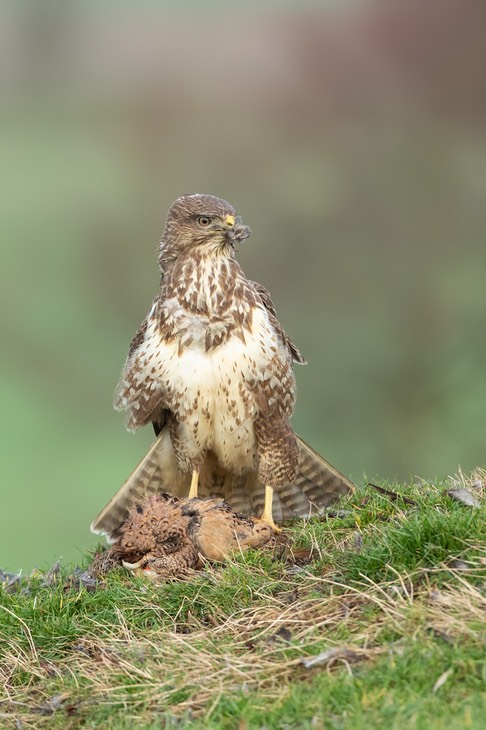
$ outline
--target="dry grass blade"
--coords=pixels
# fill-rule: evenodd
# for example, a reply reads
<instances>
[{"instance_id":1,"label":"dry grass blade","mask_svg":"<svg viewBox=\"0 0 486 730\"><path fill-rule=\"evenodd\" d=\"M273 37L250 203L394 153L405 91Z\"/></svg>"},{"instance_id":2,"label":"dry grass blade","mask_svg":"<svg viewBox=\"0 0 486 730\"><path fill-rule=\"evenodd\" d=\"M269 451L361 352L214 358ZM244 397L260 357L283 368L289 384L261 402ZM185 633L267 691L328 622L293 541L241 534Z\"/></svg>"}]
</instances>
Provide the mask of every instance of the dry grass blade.
<instances>
[{"instance_id":1,"label":"dry grass blade","mask_svg":"<svg viewBox=\"0 0 486 730\"><path fill-rule=\"evenodd\" d=\"M26 634L32 654L37 664L39 661L36 648L33 640L31 631L25 621L12 611L4 606L0 605L0 609L4 611L14 618L20 623Z\"/></svg>"},{"instance_id":2,"label":"dry grass blade","mask_svg":"<svg viewBox=\"0 0 486 730\"><path fill-rule=\"evenodd\" d=\"M432 687L432 692L435 693L443 686L452 674L454 669L450 668L441 674L434 684L433 689Z\"/></svg>"},{"instance_id":3,"label":"dry grass blade","mask_svg":"<svg viewBox=\"0 0 486 730\"><path fill-rule=\"evenodd\" d=\"M480 494L483 494L486 488L486 469L478 467L473 470L470 474L464 474L459 466L458 472L454 475L448 477L448 480L451 484L453 489L460 488L471 490L471 489Z\"/></svg>"}]
</instances>

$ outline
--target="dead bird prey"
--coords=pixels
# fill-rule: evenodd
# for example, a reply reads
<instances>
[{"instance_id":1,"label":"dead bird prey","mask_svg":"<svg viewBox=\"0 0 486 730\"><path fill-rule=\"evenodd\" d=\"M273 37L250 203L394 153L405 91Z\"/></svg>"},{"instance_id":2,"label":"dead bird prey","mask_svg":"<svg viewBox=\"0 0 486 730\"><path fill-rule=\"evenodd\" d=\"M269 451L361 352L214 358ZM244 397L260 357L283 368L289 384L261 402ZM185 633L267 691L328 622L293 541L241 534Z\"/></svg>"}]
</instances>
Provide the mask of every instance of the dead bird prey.
<instances>
[{"instance_id":1,"label":"dead bird prey","mask_svg":"<svg viewBox=\"0 0 486 730\"><path fill-rule=\"evenodd\" d=\"M353 488L353 484L301 440L293 431L290 422L296 395L293 363L304 363L303 358L278 321L270 295L263 286L247 278L235 258L235 245L250 236L250 231L228 202L210 195L182 195L170 208L160 246L159 263L162 274L160 291L132 341L115 398L115 408L126 412L127 429L134 430L152 422L157 438L142 461L92 525L92 530L115 540L132 504L153 493L168 492L179 497L216 496L224 499L237 513L257 514L276 531L275 521L316 513Z\"/></svg>"},{"instance_id":2,"label":"dead bird prey","mask_svg":"<svg viewBox=\"0 0 486 730\"><path fill-rule=\"evenodd\" d=\"M203 565L203 560L222 561L235 551L261 547L269 542L274 534L272 528L264 521L235 514L223 500L216 498L181 500L168 494L161 494L152 496L140 504L133 506L121 528L118 539L108 550L96 556L88 572L94 579L121 565L129 569L160 580L171 580L184 578Z\"/></svg>"}]
</instances>

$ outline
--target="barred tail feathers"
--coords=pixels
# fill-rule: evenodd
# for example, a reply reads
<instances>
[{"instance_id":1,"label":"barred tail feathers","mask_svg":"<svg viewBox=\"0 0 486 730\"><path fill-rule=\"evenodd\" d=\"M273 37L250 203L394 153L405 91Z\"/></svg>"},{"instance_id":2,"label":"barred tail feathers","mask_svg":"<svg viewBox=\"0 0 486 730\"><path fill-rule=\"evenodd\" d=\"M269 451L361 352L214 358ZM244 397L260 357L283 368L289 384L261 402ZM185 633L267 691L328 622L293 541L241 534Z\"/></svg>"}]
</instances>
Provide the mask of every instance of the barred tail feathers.
<instances>
[{"instance_id":1,"label":"barred tail feathers","mask_svg":"<svg viewBox=\"0 0 486 730\"><path fill-rule=\"evenodd\" d=\"M354 491L355 485L301 439L297 437L300 455L298 475L294 481L274 491L273 516L277 522L298 517L307 517L320 512L343 496ZM174 482L161 464L161 455L171 447L169 434L163 429L139 464L114 496L92 523L91 530L95 533L105 535L110 543L116 539L131 507L151 495L169 492L175 496L186 497L189 486L181 476ZM200 496L217 496L224 499L236 512L260 516L263 510L264 485L259 481L255 470L240 475L224 474L213 457L205 466L200 483ZM219 479L214 477L219 472Z\"/></svg>"}]
</instances>

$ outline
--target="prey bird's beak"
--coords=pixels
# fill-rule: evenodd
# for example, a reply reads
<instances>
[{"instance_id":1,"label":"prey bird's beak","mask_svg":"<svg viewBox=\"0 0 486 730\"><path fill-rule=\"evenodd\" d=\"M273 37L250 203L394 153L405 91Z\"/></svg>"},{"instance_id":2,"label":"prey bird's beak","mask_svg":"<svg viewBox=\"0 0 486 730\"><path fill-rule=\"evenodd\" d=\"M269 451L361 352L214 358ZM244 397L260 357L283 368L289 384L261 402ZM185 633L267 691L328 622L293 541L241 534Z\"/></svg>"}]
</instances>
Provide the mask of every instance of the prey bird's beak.
<instances>
[{"instance_id":1,"label":"prey bird's beak","mask_svg":"<svg viewBox=\"0 0 486 730\"><path fill-rule=\"evenodd\" d=\"M123 567L129 570L135 570L139 568L143 562L144 558L141 558L140 560L134 563L130 563L126 561L122 560L122 563Z\"/></svg>"},{"instance_id":2,"label":"prey bird's beak","mask_svg":"<svg viewBox=\"0 0 486 730\"><path fill-rule=\"evenodd\" d=\"M225 219L225 224L230 228L234 227L235 223L235 216L231 215L227 215Z\"/></svg>"}]
</instances>

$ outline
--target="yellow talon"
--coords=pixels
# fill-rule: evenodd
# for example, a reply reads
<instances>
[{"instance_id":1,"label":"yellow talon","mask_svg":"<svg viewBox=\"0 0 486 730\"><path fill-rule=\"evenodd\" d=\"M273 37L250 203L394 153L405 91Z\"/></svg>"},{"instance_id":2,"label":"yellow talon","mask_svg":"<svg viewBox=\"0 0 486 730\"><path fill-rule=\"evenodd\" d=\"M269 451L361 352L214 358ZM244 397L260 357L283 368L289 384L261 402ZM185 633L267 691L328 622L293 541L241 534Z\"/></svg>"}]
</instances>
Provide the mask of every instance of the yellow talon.
<instances>
[{"instance_id":1,"label":"yellow talon","mask_svg":"<svg viewBox=\"0 0 486 730\"><path fill-rule=\"evenodd\" d=\"M198 478L199 474L195 469L192 474L190 489L189 493L188 498L189 499L197 498L198 494Z\"/></svg>"},{"instance_id":2,"label":"yellow talon","mask_svg":"<svg viewBox=\"0 0 486 730\"><path fill-rule=\"evenodd\" d=\"M273 519L272 505L273 501L273 488L265 485L265 495L264 508L261 520L267 523L277 535L283 531L276 525Z\"/></svg>"}]
</instances>

